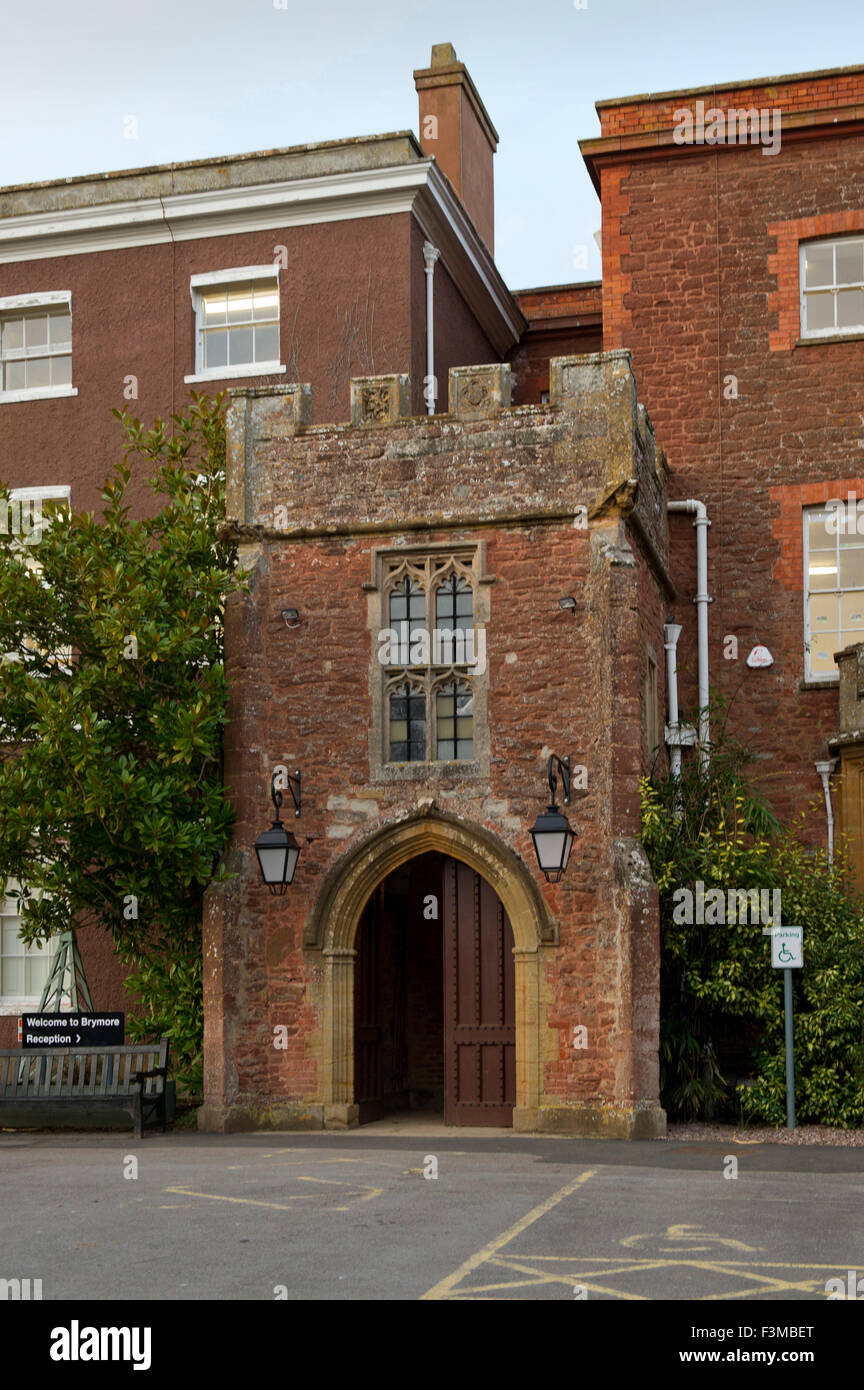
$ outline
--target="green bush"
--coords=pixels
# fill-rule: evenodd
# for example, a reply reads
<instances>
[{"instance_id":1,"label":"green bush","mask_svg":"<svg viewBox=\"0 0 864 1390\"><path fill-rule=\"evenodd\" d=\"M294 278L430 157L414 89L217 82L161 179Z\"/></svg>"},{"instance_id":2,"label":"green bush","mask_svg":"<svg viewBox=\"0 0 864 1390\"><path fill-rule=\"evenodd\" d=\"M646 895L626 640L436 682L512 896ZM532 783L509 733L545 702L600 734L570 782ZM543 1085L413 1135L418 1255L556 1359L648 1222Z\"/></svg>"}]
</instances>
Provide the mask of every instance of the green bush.
<instances>
[{"instance_id":1,"label":"green bush","mask_svg":"<svg viewBox=\"0 0 864 1390\"><path fill-rule=\"evenodd\" d=\"M674 1117L695 1118L723 1101L725 1090L713 1058L713 1043L738 1029L758 1038L753 1054L755 1084L738 1085L737 1104L746 1118L779 1125L786 1122L783 977L770 963L770 943L761 923L728 921L702 924L674 920L683 916L680 888L729 889L781 890L782 922L804 926L804 969L793 971L796 1114L797 1122L849 1127L864 1125L864 906L852 889L849 869L841 854L830 869L825 851L813 845L804 811L793 826L781 826L748 776L749 755L732 738L724 737L714 748L707 768L688 758L677 785L671 778L644 778L641 788L643 841L661 894L661 1081L663 1102ZM814 832L824 837L824 809L817 803L809 809L821 819Z\"/></svg>"}]
</instances>

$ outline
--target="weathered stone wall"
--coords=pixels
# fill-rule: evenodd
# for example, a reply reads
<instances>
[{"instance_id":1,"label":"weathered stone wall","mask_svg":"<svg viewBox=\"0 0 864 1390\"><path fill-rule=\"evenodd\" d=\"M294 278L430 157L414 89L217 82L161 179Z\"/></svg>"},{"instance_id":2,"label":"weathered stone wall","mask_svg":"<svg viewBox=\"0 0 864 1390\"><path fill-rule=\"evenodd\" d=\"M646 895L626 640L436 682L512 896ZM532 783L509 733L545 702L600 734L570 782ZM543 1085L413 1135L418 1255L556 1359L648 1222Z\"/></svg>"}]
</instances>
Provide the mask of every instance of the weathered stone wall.
<instances>
[{"instance_id":1,"label":"weathered stone wall","mask_svg":"<svg viewBox=\"0 0 864 1390\"><path fill-rule=\"evenodd\" d=\"M352 383L352 425L311 425L311 393L303 387L236 392L229 418L229 524L250 577L249 593L231 600L226 634L231 703L225 770L239 817L230 860L239 877L209 892L205 922L206 1102L200 1123L207 1129L352 1123L350 1001L353 932L365 896L395 865L428 848L454 854L485 873L503 901L515 931L517 971L517 1127L627 1135L657 1133L664 1120L657 1101L658 954L656 893L638 842L638 774L647 765L643 691L647 644L662 658L662 616L668 586L664 464L636 395L627 352L553 361L551 404L512 409L507 365L451 372L448 416L406 418L411 383L397 376ZM375 767L368 730L374 717L380 596L375 587L376 550L481 545L486 635L487 765L448 763ZM271 898L260 881L251 846L268 821L270 773L278 764L303 771L303 815L291 825L303 846L295 881L283 898ZM528 829L549 798L543 773L551 751L587 768L587 794L575 796L567 814L578 836L563 882L547 885L537 868ZM288 1049L273 1048L273 1029L288 1027ZM574 1027L588 1027L588 1047L573 1048ZM287 628L281 613L298 609L298 626ZM563 596L575 598L575 613L558 607Z\"/></svg>"}]
</instances>

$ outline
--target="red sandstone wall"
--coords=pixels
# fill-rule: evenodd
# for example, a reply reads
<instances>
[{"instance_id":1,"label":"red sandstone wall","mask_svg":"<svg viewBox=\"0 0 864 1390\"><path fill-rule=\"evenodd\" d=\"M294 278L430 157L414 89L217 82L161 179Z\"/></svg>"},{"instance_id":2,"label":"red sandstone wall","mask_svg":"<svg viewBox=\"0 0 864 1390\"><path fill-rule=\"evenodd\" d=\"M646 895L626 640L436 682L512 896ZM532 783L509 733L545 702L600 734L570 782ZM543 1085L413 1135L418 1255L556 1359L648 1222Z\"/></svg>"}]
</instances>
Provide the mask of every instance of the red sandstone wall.
<instances>
[{"instance_id":1,"label":"red sandstone wall","mask_svg":"<svg viewBox=\"0 0 864 1390\"><path fill-rule=\"evenodd\" d=\"M818 110L851 108L864 102L864 69L847 69L820 76L814 73L740 85L730 85L664 94L654 98L647 97L599 102L597 106L603 137L648 133L673 127L675 110L691 106L698 99L703 100L706 108L781 108L785 117Z\"/></svg>"},{"instance_id":2,"label":"red sandstone wall","mask_svg":"<svg viewBox=\"0 0 864 1390\"><path fill-rule=\"evenodd\" d=\"M371 543L333 540L270 548L267 574L258 581L254 617L235 610L228 642L235 651L229 667L233 696L225 765L238 814L235 843L251 846L267 818L268 767L279 760L304 768L304 812L295 832L309 836L290 896L273 900L248 871L241 885L245 967L228 994L243 1001L232 1050L241 1095L271 1095L298 1100L315 1095L316 1071L302 1038L317 1020L302 996L318 965L301 947L301 929L331 864L359 836L416 802L418 787L370 785L368 747L370 649L362 584L370 574ZM544 798L541 750L547 744L588 767L592 796L570 808L580 836L562 884L540 886L560 929L561 944L547 979L556 1002L549 1026L560 1031L559 1061L547 1065L547 1087L563 1103L616 1093L616 1032L621 989L616 951L598 948L598 925L613 911L609 840L613 817L606 806L613 780L621 781L621 833L633 832L638 734L627 726L638 706L638 652L622 651L630 629L618 644L627 699L617 703L615 752L610 755L611 709L596 680L606 663L602 644L624 615L617 608L598 621L602 597L592 595L588 534L566 526L461 533L464 541L486 540L489 572L496 574L487 639L492 774L483 787L463 786L443 772L432 789L448 810L501 836L503 815L513 818L505 837L537 876L529 830ZM587 1024L594 1042L587 1057L574 1053L571 1043L574 1020ZM287 1024L296 1044L287 1054L267 1044L277 1024ZM305 616L298 632L288 632L278 613L290 603ZM557 595L573 592L580 598L576 617L557 608ZM432 532L428 543L448 542L452 533ZM310 659L297 661L298 637ZM328 809L335 798L346 802L338 813ZM623 596L615 592L607 600L621 605ZM338 605L325 600L338 591Z\"/></svg>"},{"instance_id":3,"label":"red sandstone wall","mask_svg":"<svg viewBox=\"0 0 864 1390\"><path fill-rule=\"evenodd\" d=\"M489 523L402 533L391 522L377 534L272 538L246 553L256 565L248 596L231 599L227 628L230 719L226 734L226 775L238 816L234 840L238 877L216 902L208 935L208 1098L212 1107L313 1102L317 1089L316 1039L325 1023L312 1002L328 961L302 941L327 875L375 830L416 809L419 798L433 797L440 811L492 835L519 855L545 899L560 942L545 955L542 1042L546 1104L622 1102L656 1095L657 959L656 903L646 879L643 906L634 905L630 865L616 847L638 833L638 775L646 767L642 681L647 640L661 659L663 602L644 556L613 511L589 531L566 519L545 524L497 524L496 509L590 500L609 489L611 468L633 473L633 460L610 462L613 436L622 448L629 373L616 362L607 368L607 391L566 416L555 411L509 411L499 420L405 422L389 428L285 433L274 414L246 474L255 517L268 518L275 500L290 499L290 526L371 524L391 514L395 481L417 481L405 498L412 514L482 506ZM411 782L371 774L368 735L372 706L368 584L374 547L400 544L485 543L490 609L487 627L489 774L466 776L444 763ZM268 778L275 764L302 767L301 861L289 895L273 899L261 884L248 850L267 820ZM579 836L564 881L548 886L537 872L529 830L545 800L544 763L551 749L588 768L589 796L575 799L568 815ZM590 1049L575 1052L571 1038L576 1022L589 1027ZM299 609L300 627L288 630L279 615L286 606ZM248 457L238 433L230 453L235 469ZM288 1028L288 1050L271 1046L276 1025ZM447 480L458 474L469 500L461 504ZM559 609L558 596L575 596L576 614Z\"/></svg>"},{"instance_id":4,"label":"red sandstone wall","mask_svg":"<svg viewBox=\"0 0 864 1390\"><path fill-rule=\"evenodd\" d=\"M862 442L860 387L864 365L864 339L794 346L777 338L788 297L797 312L797 254L794 283L782 282L782 228L795 223L809 236L841 225L864 208L864 145L859 137L786 141L777 154L766 158L758 148L671 154L603 171L604 345L631 347L636 381L672 467L671 497L701 497L709 508L710 680L737 698L735 728L766 760L763 776L777 807L787 815L820 792L812 766L837 722L836 689L803 689L803 566L785 560L801 529L801 505L836 494L855 473ZM673 578L680 590L675 615L685 628L679 648L685 700L695 700L695 556L690 518L671 518ZM776 659L772 669L751 671L744 660L756 641L766 644ZM738 637L738 661L723 660L723 635ZM724 382L736 376L738 399L723 399ZM745 104L738 90L728 100Z\"/></svg>"}]
</instances>

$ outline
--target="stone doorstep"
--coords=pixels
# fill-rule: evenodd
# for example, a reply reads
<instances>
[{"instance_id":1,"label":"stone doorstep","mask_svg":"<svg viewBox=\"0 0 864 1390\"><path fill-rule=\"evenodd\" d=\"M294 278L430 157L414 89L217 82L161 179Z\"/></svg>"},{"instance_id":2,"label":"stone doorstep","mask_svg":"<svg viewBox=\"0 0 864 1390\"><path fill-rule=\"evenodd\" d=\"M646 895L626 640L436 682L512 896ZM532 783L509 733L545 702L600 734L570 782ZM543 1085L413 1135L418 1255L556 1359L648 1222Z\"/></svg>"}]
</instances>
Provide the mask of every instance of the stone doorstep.
<instances>
[{"instance_id":1,"label":"stone doorstep","mask_svg":"<svg viewBox=\"0 0 864 1390\"><path fill-rule=\"evenodd\" d=\"M664 1138L666 1134L666 1114L659 1106L652 1103L633 1107L553 1106L515 1109L512 1133L545 1135L554 1134L580 1138L639 1140ZM269 1131L360 1130L356 1105L325 1106L318 1104L278 1103L273 1105L223 1106L205 1104L198 1112L198 1131L203 1132L233 1133ZM441 1126L434 1126L454 1136L481 1127ZM488 1133L501 1133L500 1128L490 1128Z\"/></svg>"}]
</instances>

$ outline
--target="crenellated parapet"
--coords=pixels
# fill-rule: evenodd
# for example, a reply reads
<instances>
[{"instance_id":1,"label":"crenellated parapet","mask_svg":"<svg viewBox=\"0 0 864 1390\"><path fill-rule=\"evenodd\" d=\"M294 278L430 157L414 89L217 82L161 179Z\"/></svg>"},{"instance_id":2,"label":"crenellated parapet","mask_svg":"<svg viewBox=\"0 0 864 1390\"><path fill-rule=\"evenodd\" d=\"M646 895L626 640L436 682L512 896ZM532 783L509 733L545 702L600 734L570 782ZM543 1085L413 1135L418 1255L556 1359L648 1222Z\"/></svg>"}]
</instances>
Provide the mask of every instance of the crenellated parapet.
<instances>
[{"instance_id":1,"label":"crenellated parapet","mask_svg":"<svg viewBox=\"0 0 864 1390\"><path fill-rule=\"evenodd\" d=\"M228 525L237 539L414 529L571 519L577 527L613 529L626 520L667 588L666 459L656 445L650 420L639 402L628 352L615 352L551 359L549 403L515 407L511 403L511 367L504 362L455 368L449 372L449 412L433 415L411 416L411 382L404 372L359 378L351 381L351 421L343 424L314 424L312 390L307 384L233 390L228 420Z\"/></svg>"}]
</instances>

